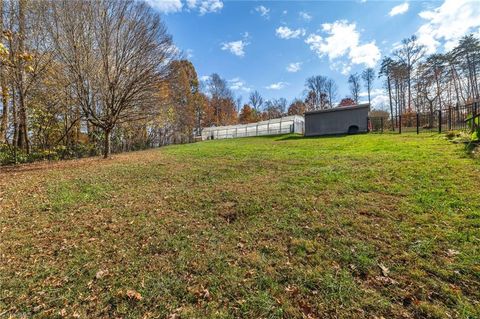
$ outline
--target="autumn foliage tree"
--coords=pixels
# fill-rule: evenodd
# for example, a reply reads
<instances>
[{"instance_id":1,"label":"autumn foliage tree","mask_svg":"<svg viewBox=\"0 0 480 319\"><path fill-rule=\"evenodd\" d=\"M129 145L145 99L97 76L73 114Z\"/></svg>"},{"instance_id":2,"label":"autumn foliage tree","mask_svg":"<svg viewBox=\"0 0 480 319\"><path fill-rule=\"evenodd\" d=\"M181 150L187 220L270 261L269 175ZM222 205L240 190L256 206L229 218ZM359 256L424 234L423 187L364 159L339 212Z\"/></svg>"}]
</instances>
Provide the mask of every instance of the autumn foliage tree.
<instances>
[{"instance_id":1,"label":"autumn foliage tree","mask_svg":"<svg viewBox=\"0 0 480 319\"><path fill-rule=\"evenodd\" d=\"M171 74L168 81L169 85L170 99L170 103L174 110L174 129L180 140L191 141L193 137L193 134L197 119L197 107L200 102L199 83L195 69L192 63L187 60L179 60L171 62Z\"/></svg>"},{"instance_id":2,"label":"autumn foliage tree","mask_svg":"<svg viewBox=\"0 0 480 319\"><path fill-rule=\"evenodd\" d=\"M302 115L304 114L306 110L305 104L303 101L296 99L298 100L294 100L290 105L288 109L288 115Z\"/></svg>"},{"instance_id":3,"label":"autumn foliage tree","mask_svg":"<svg viewBox=\"0 0 480 319\"><path fill-rule=\"evenodd\" d=\"M245 104L242 108L239 115L239 123L241 124L245 124L257 122L258 118L257 120L256 112L247 104Z\"/></svg>"},{"instance_id":4,"label":"autumn foliage tree","mask_svg":"<svg viewBox=\"0 0 480 319\"><path fill-rule=\"evenodd\" d=\"M227 81L214 72L207 81L207 86L206 90L208 95L208 99L205 122L206 126L213 126L211 125L219 126L235 124L238 122L235 100L233 93L228 86Z\"/></svg>"},{"instance_id":5,"label":"autumn foliage tree","mask_svg":"<svg viewBox=\"0 0 480 319\"><path fill-rule=\"evenodd\" d=\"M341 107L356 105L355 101L351 98L349 97L345 97L347 98L343 98L340 102L338 106Z\"/></svg>"}]
</instances>

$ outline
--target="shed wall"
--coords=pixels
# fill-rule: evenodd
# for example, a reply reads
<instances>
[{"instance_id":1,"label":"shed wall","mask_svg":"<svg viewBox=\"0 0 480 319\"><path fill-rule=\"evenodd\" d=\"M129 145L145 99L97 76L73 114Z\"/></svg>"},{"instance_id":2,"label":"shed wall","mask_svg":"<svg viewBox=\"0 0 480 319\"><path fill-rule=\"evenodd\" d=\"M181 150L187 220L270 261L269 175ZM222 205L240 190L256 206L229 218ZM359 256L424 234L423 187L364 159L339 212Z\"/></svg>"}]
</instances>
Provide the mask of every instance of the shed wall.
<instances>
[{"instance_id":1,"label":"shed wall","mask_svg":"<svg viewBox=\"0 0 480 319\"><path fill-rule=\"evenodd\" d=\"M310 113L305 114L305 136L331 135L340 134L347 134L350 126L355 125L359 127L359 132L363 133L368 131L368 115L369 107L361 107L357 109L340 110L328 112Z\"/></svg>"}]
</instances>

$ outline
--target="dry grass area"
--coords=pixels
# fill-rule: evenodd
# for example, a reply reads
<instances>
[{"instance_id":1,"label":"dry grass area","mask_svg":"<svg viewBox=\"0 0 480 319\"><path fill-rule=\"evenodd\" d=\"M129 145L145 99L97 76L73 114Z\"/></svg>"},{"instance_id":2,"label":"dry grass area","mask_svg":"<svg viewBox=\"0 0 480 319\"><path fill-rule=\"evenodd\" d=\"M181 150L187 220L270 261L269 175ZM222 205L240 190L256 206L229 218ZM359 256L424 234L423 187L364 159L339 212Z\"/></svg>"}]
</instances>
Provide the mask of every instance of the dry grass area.
<instances>
[{"instance_id":1,"label":"dry grass area","mask_svg":"<svg viewBox=\"0 0 480 319\"><path fill-rule=\"evenodd\" d=\"M465 155L461 146L452 144L438 136L394 135L386 134L307 139L290 136L211 141L119 155L110 160L92 159L54 163L42 163L0 170L0 318L382 318L480 318L480 162Z\"/></svg>"}]
</instances>

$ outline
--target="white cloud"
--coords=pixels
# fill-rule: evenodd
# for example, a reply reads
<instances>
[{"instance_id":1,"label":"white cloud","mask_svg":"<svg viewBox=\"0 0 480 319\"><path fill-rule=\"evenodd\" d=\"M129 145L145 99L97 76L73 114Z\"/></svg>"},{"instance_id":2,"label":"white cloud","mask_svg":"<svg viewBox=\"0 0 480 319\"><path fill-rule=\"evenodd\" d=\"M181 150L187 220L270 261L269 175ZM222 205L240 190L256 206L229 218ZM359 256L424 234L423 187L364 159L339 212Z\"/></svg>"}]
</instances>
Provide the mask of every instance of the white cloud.
<instances>
[{"instance_id":1,"label":"white cloud","mask_svg":"<svg viewBox=\"0 0 480 319\"><path fill-rule=\"evenodd\" d=\"M200 15L203 15L207 13L213 13L219 11L223 8L223 2L220 0L187 0L187 7L190 9L195 9L199 11ZM165 1L163 0L155 0L158 1ZM171 0L166 0L169 1Z\"/></svg>"},{"instance_id":2,"label":"white cloud","mask_svg":"<svg viewBox=\"0 0 480 319\"><path fill-rule=\"evenodd\" d=\"M223 8L223 4L222 0L186 0L186 7L191 10L198 10L201 16L207 13L211 13L219 11ZM171 13L180 12L184 8L182 0L147 0L148 3L154 8L163 13Z\"/></svg>"},{"instance_id":3,"label":"white cloud","mask_svg":"<svg viewBox=\"0 0 480 319\"><path fill-rule=\"evenodd\" d=\"M147 3L155 9L163 13L173 13L181 11L183 6L181 0L147 0Z\"/></svg>"},{"instance_id":4,"label":"white cloud","mask_svg":"<svg viewBox=\"0 0 480 319\"><path fill-rule=\"evenodd\" d=\"M236 77L228 81L230 89L237 91L251 92L252 89L242 80L240 78Z\"/></svg>"},{"instance_id":5,"label":"white cloud","mask_svg":"<svg viewBox=\"0 0 480 319\"><path fill-rule=\"evenodd\" d=\"M290 63L286 68L287 71L293 73L297 72L301 70L301 67L302 63L300 62L296 62L294 63Z\"/></svg>"},{"instance_id":6,"label":"white cloud","mask_svg":"<svg viewBox=\"0 0 480 319\"><path fill-rule=\"evenodd\" d=\"M381 95L377 95L371 99L371 108L373 109L380 110L384 110L389 111L389 98L388 96L384 94L379 94ZM368 98L367 100L364 102L368 102Z\"/></svg>"},{"instance_id":7,"label":"white cloud","mask_svg":"<svg viewBox=\"0 0 480 319\"><path fill-rule=\"evenodd\" d=\"M249 43L244 40L239 40L237 41L233 41L225 43L222 44L222 50L227 50L231 52L233 54L237 56L242 57L246 54L244 50L245 48Z\"/></svg>"},{"instance_id":8,"label":"white cloud","mask_svg":"<svg viewBox=\"0 0 480 319\"><path fill-rule=\"evenodd\" d=\"M323 55L324 51L325 51L323 47L323 39L320 35L316 34L310 34L305 41L305 43L309 45L311 50L316 52L319 55Z\"/></svg>"},{"instance_id":9,"label":"white cloud","mask_svg":"<svg viewBox=\"0 0 480 319\"><path fill-rule=\"evenodd\" d=\"M301 36L304 36L306 32L305 29L300 28L298 29L291 29L287 27L283 26L276 28L276 35L281 38L284 39L288 39L297 38Z\"/></svg>"},{"instance_id":10,"label":"white cloud","mask_svg":"<svg viewBox=\"0 0 480 319\"><path fill-rule=\"evenodd\" d=\"M250 44L247 40L248 40L249 36L249 32L244 32L243 37L243 39L236 41L226 42L222 43L222 45L221 49L225 51L228 51L237 56L242 57L245 55L245 47Z\"/></svg>"},{"instance_id":11,"label":"white cloud","mask_svg":"<svg viewBox=\"0 0 480 319\"><path fill-rule=\"evenodd\" d=\"M382 89L377 89L379 88L371 90L371 97L372 97L384 94L386 92ZM366 91L362 92L360 92L359 95L361 97L368 97L368 92Z\"/></svg>"},{"instance_id":12,"label":"white cloud","mask_svg":"<svg viewBox=\"0 0 480 319\"><path fill-rule=\"evenodd\" d=\"M407 12L409 8L409 3L407 2L405 2L392 8L390 12L389 11L389 16L393 17L394 16L403 14Z\"/></svg>"},{"instance_id":13,"label":"white cloud","mask_svg":"<svg viewBox=\"0 0 480 319\"><path fill-rule=\"evenodd\" d=\"M202 15L206 13L210 13L220 11L223 7L223 2L219 0L203 0L200 5L199 8L200 14Z\"/></svg>"},{"instance_id":14,"label":"white cloud","mask_svg":"<svg viewBox=\"0 0 480 319\"><path fill-rule=\"evenodd\" d=\"M267 19L269 18L269 15L270 9L262 5L261 5L255 8L256 13L257 12L263 17Z\"/></svg>"},{"instance_id":15,"label":"white cloud","mask_svg":"<svg viewBox=\"0 0 480 319\"><path fill-rule=\"evenodd\" d=\"M445 50L450 50L456 46L461 37L469 33L480 32L480 5L477 1L459 0L445 0L443 4L435 9L421 12L418 16L427 21L417 30L418 41L426 46L428 53L433 53L443 44Z\"/></svg>"},{"instance_id":16,"label":"white cloud","mask_svg":"<svg viewBox=\"0 0 480 319\"><path fill-rule=\"evenodd\" d=\"M271 90L280 90L286 87L289 84L286 82L276 82L278 83L273 83L265 87L266 89Z\"/></svg>"},{"instance_id":17,"label":"white cloud","mask_svg":"<svg viewBox=\"0 0 480 319\"><path fill-rule=\"evenodd\" d=\"M384 89L378 89L380 88L376 89L371 90L371 107L372 109L389 111L389 98ZM359 93L360 101L360 103L368 103L368 92L364 91Z\"/></svg>"},{"instance_id":18,"label":"white cloud","mask_svg":"<svg viewBox=\"0 0 480 319\"><path fill-rule=\"evenodd\" d=\"M378 61L382 57L380 51L374 41L366 44L351 48L349 55L350 59L353 64L362 64L369 67L374 67Z\"/></svg>"},{"instance_id":19,"label":"white cloud","mask_svg":"<svg viewBox=\"0 0 480 319\"><path fill-rule=\"evenodd\" d=\"M299 16L304 20L308 22L311 21L312 17L309 13L302 11L300 13L299 11Z\"/></svg>"},{"instance_id":20,"label":"white cloud","mask_svg":"<svg viewBox=\"0 0 480 319\"><path fill-rule=\"evenodd\" d=\"M343 74L348 73L354 64L358 65L362 64L368 67L374 67L381 57L380 51L374 41L362 44L360 42L360 34L356 29L356 24L344 20L340 20L333 23L326 23L322 25L322 31L328 35L325 38L317 34L310 34L304 42L309 45L311 50L315 52L320 58L326 55L332 63L332 67L336 69L340 69ZM336 60L341 58L348 58L347 62L343 60L339 62Z\"/></svg>"}]
</instances>

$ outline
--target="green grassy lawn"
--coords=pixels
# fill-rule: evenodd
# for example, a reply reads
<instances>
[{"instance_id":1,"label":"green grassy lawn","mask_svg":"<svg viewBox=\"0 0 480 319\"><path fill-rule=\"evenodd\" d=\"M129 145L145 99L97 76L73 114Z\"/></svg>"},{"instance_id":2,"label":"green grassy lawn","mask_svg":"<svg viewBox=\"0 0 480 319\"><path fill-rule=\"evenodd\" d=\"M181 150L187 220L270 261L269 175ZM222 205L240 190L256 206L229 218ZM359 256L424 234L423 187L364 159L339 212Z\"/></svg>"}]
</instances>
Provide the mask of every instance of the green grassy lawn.
<instances>
[{"instance_id":1,"label":"green grassy lawn","mask_svg":"<svg viewBox=\"0 0 480 319\"><path fill-rule=\"evenodd\" d=\"M268 137L203 142L119 155L110 160L89 159L51 164L36 164L0 171L0 317L77 318L447 318L480 318L480 162L465 155L462 147L446 141L437 135L377 134L328 138Z\"/></svg>"}]
</instances>

